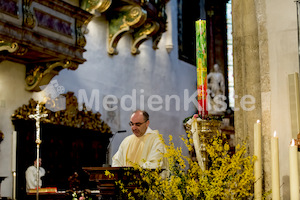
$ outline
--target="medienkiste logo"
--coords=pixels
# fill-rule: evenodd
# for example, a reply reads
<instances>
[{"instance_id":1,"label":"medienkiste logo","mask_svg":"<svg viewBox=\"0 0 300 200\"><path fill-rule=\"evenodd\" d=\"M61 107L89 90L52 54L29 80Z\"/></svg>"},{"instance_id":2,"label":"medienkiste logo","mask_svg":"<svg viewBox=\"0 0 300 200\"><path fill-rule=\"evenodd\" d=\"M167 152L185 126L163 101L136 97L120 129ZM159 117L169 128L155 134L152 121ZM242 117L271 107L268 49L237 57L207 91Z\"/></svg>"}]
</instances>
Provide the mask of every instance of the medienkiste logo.
<instances>
[{"instance_id":1,"label":"medienkiste logo","mask_svg":"<svg viewBox=\"0 0 300 200\"><path fill-rule=\"evenodd\" d=\"M45 107L53 112L61 111L66 109L66 96L65 98L62 94L65 92L65 88L63 86L59 85L57 80L53 80L47 85L40 86L40 88L44 93L44 97L46 97L47 101L46 99Z\"/></svg>"},{"instance_id":2,"label":"medienkiste logo","mask_svg":"<svg viewBox=\"0 0 300 200\"><path fill-rule=\"evenodd\" d=\"M100 89L92 89L88 96L86 89L78 89L78 110L83 110L83 104L85 104L88 110L100 111L101 107L107 111L114 111L120 109L126 111L130 111L138 109L154 111L159 111L163 110L168 111L172 110L175 111L187 111L193 107L201 111L202 107L199 107L197 99L198 91L191 92L190 90L186 89L183 90L183 95L180 96L175 94L169 95L160 95L156 94L146 95L143 88L139 90L135 89L132 89L131 94L126 94L119 97L112 94L105 95L102 100L100 97ZM62 95L65 91L64 86L60 85L57 80L52 80L48 85L40 86L47 100L46 99L45 107L53 112L61 111L66 109L66 97ZM220 112L225 112L229 106L225 102L226 96L222 95L218 95L206 103L211 106L207 106L209 112L213 111ZM240 98L236 94L235 101L239 100L240 107L233 108L234 111L238 111L241 109L245 111L251 111L255 109L255 98L251 95L245 95Z\"/></svg>"}]
</instances>

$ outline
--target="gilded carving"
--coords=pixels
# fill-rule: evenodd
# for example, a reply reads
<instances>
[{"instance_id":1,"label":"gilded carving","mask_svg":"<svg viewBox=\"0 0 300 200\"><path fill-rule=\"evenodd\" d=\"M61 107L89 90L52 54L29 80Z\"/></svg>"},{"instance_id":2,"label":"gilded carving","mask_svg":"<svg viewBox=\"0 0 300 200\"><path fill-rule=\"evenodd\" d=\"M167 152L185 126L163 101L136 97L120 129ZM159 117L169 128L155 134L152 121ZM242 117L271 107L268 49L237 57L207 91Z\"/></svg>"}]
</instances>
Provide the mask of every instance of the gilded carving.
<instances>
[{"instance_id":1,"label":"gilded carving","mask_svg":"<svg viewBox=\"0 0 300 200\"><path fill-rule=\"evenodd\" d=\"M123 17L123 21L122 19L123 24L120 27L120 29L125 28L123 27L129 26L133 28L139 27L140 26L146 21L147 15L145 11L140 7L139 6L135 6L131 8L130 8L129 12L124 14Z\"/></svg>"},{"instance_id":2,"label":"gilded carving","mask_svg":"<svg viewBox=\"0 0 300 200\"><path fill-rule=\"evenodd\" d=\"M109 38L108 53L112 55L113 54L117 54L116 47L118 42L123 35L131 30L134 30L131 28L136 28L140 26L145 22L147 15L146 13L141 7L137 6L124 6L119 9L117 13L113 13L117 15L115 15L109 16Z\"/></svg>"},{"instance_id":3,"label":"gilded carving","mask_svg":"<svg viewBox=\"0 0 300 200\"><path fill-rule=\"evenodd\" d=\"M47 65L35 64L31 66L27 66L26 79L25 77L26 85L26 90L33 91L41 91L40 86L48 84L51 79L56 75L57 75L62 68L75 69L79 66L70 61L66 60L65 61L50 63L45 64Z\"/></svg>"},{"instance_id":4,"label":"gilded carving","mask_svg":"<svg viewBox=\"0 0 300 200\"><path fill-rule=\"evenodd\" d=\"M97 8L95 9L99 12L102 13L106 11L111 5L112 4L112 0L101 0L103 1L99 1L101 2L99 3Z\"/></svg>"},{"instance_id":5,"label":"gilded carving","mask_svg":"<svg viewBox=\"0 0 300 200\"><path fill-rule=\"evenodd\" d=\"M144 24L143 28L138 32L138 35L148 35L155 34L159 29L159 24L157 22L153 21L151 22L147 22L149 23Z\"/></svg>"},{"instance_id":6,"label":"gilded carving","mask_svg":"<svg viewBox=\"0 0 300 200\"><path fill-rule=\"evenodd\" d=\"M33 91L40 91L39 86L48 84L53 77L59 73L59 71L65 68L75 70L78 66L86 61L83 57L84 47L86 44L84 34L86 34L86 27L94 15L76 6L60 0L0 0L0 17L0 33L0 62L3 60L8 60L26 65L26 75L25 79L26 85L26 90ZM101 0L102 4L109 1ZM61 61L64 59L68 59L68 61Z\"/></svg>"},{"instance_id":7,"label":"gilded carving","mask_svg":"<svg viewBox=\"0 0 300 200\"><path fill-rule=\"evenodd\" d=\"M112 1L113 0L85 0L81 1L81 7L82 9L87 11L91 13L95 13L95 11L97 11L101 13L105 12L111 5Z\"/></svg>"},{"instance_id":8,"label":"gilded carving","mask_svg":"<svg viewBox=\"0 0 300 200\"><path fill-rule=\"evenodd\" d=\"M165 5L169 0L154 1L144 0L138 1L124 0L120 0L120 4L112 4L112 8L105 13L107 19L109 23L108 48L108 53L111 55L117 54L116 45L117 47L118 42L123 35L127 33L131 34L133 38L133 42L131 48L131 53L134 55L139 53L138 49L142 42L152 37L153 43L153 49L157 49L160 40L162 35L166 30L166 20L167 16L165 12Z\"/></svg>"},{"instance_id":9,"label":"gilded carving","mask_svg":"<svg viewBox=\"0 0 300 200\"><path fill-rule=\"evenodd\" d=\"M0 41L0 51L8 51L9 53L13 53L15 55L21 55L21 56L27 53L28 49L25 47L15 42L8 42L1 40Z\"/></svg>"},{"instance_id":10,"label":"gilded carving","mask_svg":"<svg viewBox=\"0 0 300 200\"><path fill-rule=\"evenodd\" d=\"M24 0L23 7L23 13L24 17L23 22L26 27L33 28L35 25L35 21L34 16L30 8L31 6L31 4L33 0Z\"/></svg>"},{"instance_id":11,"label":"gilded carving","mask_svg":"<svg viewBox=\"0 0 300 200\"><path fill-rule=\"evenodd\" d=\"M153 41L152 48L154 49L158 49L158 44L162 36L162 33L161 33L154 35L152 38L152 43Z\"/></svg>"},{"instance_id":12,"label":"gilded carving","mask_svg":"<svg viewBox=\"0 0 300 200\"><path fill-rule=\"evenodd\" d=\"M18 44L14 42L13 43L2 41L4 40L0 40L0 51L5 51L5 50L11 53L12 53L18 50L19 46Z\"/></svg>"},{"instance_id":13,"label":"gilded carving","mask_svg":"<svg viewBox=\"0 0 300 200\"><path fill-rule=\"evenodd\" d=\"M111 130L107 123L106 123L101 119L101 115L99 112L95 113L89 111L87 107L83 104L80 111L77 99L73 92L69 92L65 94L61 94L60 97L64 99L64 109L54 112L53 111L52 107L55 106L55 99L53 99L49 96L44 98L43 102L38 102L30 98L28 105L24 105L16 110L12 116L12 120L16 120L20 119L27 120L33 120L28 116L35 113L35 109L37 104L39 103L41 107L41 114L47 114L47 117L41 119L41 123L47 123L72 127L93 130L105 134L111 134Z\"/></svg>"},{"instance_id":14,"label":"gilded carving","mask_svg":"<svg viewBox=\"0 0 300 200\"><path fill-rule=\"evenodd\" d=\"M85 29L85 26L81 23L77 21L76 26L76 44L81 47L84 47L86 44L86 40L84 35L82 29Z\"/></svg>"},{"instance_id":15,"label":"gilded carving","mask_svg":"<svg viewBox=\"0 0 300 200\"><path fill-rule=\"evenodd\" d=\"M133 43L131 49L131 53L134 55L138 54L140 52L138 49L141 43L143 42L153 35L156 34L159 29L159 25L157 22L153 21L149 21L146 23L136 31L133 34Z\"/></svg>"},{"instance_id":16,"label":"gilded carving","mask_svg":"<svg viewBox=\"0 0 300 200\"><path fill-rule=\"evenodd\" d=\"M28 48L22 45L18 45L18 47L17 51L14 52L14 55L22 56L28 52Z\"/></svg>"}]
</instances>

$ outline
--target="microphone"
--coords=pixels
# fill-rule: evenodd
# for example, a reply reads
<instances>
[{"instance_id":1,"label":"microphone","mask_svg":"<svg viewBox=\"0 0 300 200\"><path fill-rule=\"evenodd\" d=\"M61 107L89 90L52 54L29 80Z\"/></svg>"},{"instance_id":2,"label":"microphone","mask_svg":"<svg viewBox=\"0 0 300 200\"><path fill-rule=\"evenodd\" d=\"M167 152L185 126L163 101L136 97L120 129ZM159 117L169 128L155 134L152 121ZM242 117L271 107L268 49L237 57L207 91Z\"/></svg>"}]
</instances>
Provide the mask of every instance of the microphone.
<instances>
[{"instance_id":1,"label":"microphone","mask_svg":"<svg viewBox=\"0 0 300 200\"><path fill-rule=\"evenodd\" d=\"M114 138L114 136L118 133L123 133L128 131L124 130L120 130L118 131L117 131L114 133L113 134L112 138L111 138L106 150L106 163L101 166L106 167L110 167L108 155L109 155L109 149L112 142Z\"/></svg>"},{"instance_id":2,"label":"microphone","mask_svg":"<svg viewBox=\"0 0 300 200\"><path fill-rule=\"evenodd\" d=\"M128 132L125 130L120 130L115 133L117 133Z\"/></svg>"}]
</instances>

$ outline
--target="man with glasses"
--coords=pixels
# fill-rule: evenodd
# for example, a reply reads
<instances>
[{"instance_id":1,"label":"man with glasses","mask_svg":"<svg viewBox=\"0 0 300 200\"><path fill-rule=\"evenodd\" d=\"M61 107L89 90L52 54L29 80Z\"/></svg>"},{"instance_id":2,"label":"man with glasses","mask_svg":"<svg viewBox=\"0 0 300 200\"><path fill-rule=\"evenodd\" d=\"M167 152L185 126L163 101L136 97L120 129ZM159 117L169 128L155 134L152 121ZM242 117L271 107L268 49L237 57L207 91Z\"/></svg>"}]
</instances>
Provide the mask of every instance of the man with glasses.
<instances>
[{"instance_id":1,"label":"man with glasses","mask_svg":"<svg viewBox=\"0 0 300 200\"><path fill-rule=\"evenodd\" d=\"M131 116L129 124L131 127L133 134L125 138L122 142L117 152L112 159L112 167L119 167L132 166L132 163L138 163L142 168L154 169L159 167L163 168L167 168L167 161L163 157L162 153L166 152L165 151L164 145L159 136L159 132L156 130L152 130L149 126L149 116L147 112L140 110L135 110Z\"/></svg>"}]
</instances>

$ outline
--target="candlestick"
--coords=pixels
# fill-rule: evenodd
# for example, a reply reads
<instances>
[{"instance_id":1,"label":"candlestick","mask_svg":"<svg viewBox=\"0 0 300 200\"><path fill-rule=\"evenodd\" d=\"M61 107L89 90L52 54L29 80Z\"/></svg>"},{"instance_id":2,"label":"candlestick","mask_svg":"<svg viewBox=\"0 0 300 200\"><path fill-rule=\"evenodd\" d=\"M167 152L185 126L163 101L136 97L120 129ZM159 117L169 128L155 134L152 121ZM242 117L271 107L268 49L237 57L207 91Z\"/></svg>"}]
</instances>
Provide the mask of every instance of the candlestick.
<instances>
[{"instance_id":1,"label":"candlestick","mask_svg":"<svg viewBox=\"0 0 300 200\"><path fill-rule=\"evenodd\" d=\"M257 158L254 163L254 175L256 180L254 186L254 195L255 199L262 199L262 164L261 145L261 124L259 120L256 121L258 122L254 124L254 154L256 157Z\"/></svg>"},{"instance_id":2,"label":"candlestick","mask_svg":"<svg viewBox=\"0 0 300 200\"><path fill-rule=\"evenodd\" d=\"M292 143L289 148L289 161L290 167L289 165L290 171L290 200L299 200L299 183L298 164L298 154L297 156L298 150L298 146L295 145L295 141L293 138Z\"/></svg>"},{"instance_id":3,"label":"candlestick","mask_svg":"<svg viewBox=\"0 0 300 200\"><path fill-rule=\"evenodd\" d=\"M279 153L278 142L278 138L276 135L276 130L274 133L274 137L271 138L271 146L272 164L272 200L280 200L280 187L279 170Z\"/></svg>"},{"instance_id":4,"label":"candlestick","mask_svg":"<svg viewBox=\"0 0 300 200\"><path fill-rule=\"evenodd\" d=\"M196 51L197 71L197 81L198 101L198 111L202 118L204 118L208 115L207 108L207 51L206 30L206 20L201 20L201 19L197 21L196 22Z\"/></svg>"}]
</instances>

